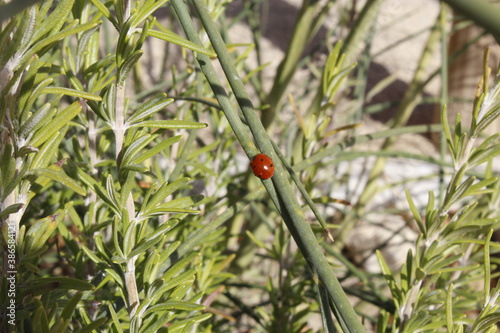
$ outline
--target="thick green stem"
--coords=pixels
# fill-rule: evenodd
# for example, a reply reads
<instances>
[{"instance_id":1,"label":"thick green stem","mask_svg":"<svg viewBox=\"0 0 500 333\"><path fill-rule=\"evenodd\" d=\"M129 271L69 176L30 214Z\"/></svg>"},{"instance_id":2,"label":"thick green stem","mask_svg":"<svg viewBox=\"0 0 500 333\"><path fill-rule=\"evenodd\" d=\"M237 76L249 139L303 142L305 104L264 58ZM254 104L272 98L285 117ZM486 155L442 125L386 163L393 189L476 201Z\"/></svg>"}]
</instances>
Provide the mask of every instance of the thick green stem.
<instances>
[{"instance_id":1,"label":"thick green stem","mask_svg":"<svg viewBox=\"0 0 500 333\"><path fill-rule=\"evenodd\" d=\"M452 8L485 29L493 35L500 44L500 6L484 0L476 0L472 1L468 0L442 0L442 2L447 3Z\"/></svg>"},{"instance_id":2,"label":"thick green stem","mask_svg":"<svg viewBox=\"0 0 500 333\"><path fill-rule=\"evenodd\" d=\"M274 158L276 169L275 175L269 180L262 181L264 184L310 267L313 272L318 275L321 281L325 286L334 305L334 310L341 325L348 332L361 332L365 331L323 253L312 230L304 218L303 213L292 189L285 171L275 153L271 142L253 106L242 82L217 28L206 8L204 2L200 0L194 0L195 7L207 32L224 71L252 133L261 151ZM253 155L257 152L247 131L243 126L237 114L228 103L227 95L219 81L208 57L198 54L197 59L200 66L220 103L224 113L228 119L238 139L249 156ZM172 4L189 39L194 42L200 44L198 34L182 0L173 0ZM275 190L279 196L275 196Z\"/></svg>"}]
</instances>

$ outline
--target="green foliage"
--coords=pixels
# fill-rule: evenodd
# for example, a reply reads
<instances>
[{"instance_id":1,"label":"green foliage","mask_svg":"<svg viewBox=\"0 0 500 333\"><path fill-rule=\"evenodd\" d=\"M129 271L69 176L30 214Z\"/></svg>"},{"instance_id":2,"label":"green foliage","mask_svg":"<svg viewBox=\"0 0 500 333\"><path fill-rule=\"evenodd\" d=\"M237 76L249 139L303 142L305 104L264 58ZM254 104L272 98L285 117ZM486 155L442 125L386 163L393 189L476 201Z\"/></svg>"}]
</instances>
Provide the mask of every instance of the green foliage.
<instances>
[{"instance_id":1,"label":"green foliage","mask_svg":"<svg viewBox=\"0 0 500 333\"><path fill-rule=\"evenodd\" d=\"M70 1L53 3L49 1L32 7L14 17L2 32L1 41L10 40L9 47L0 60L3 66L1 91L2 139L2 182L1 186L3 233L5 244L12 238L16 241L17 264L8 269L17 272L14 299L17 305L17 317L10 324L28 332L39 326L40 331L52 332L106 330L155 332L162 329L173 332L196 326L212 316L199 312L206 307L198 303L205 291L194 287L195 277L200 267L200 254L190 249L183 255L176 254L168 266L163 265L180 245L176 238L188 237L191 228L188 215L200 213L195 207L204 197L199 195L186 195L189 178L184 177L168 182L150 169L166 160L173 146L181 141L183 135L172 135L181 129L202 129L207 125L191 119L171 119L159 115L174 101L162 93L131 107L125 94L127 77L132 73L143 53L142 48L151 25L149 15L166 1L146 1L132 11L116 11L116 17L109 9L125 8L125 3L90 5ZM102 14L117 28L114 58L100 58L98 44L102 29ZM165 31L160 38L200 51L204 49ZM52 275L64 261L68 271L53 277L36 277ZM7 291L3 283L2 304L8 304ZM52 210L50 214L31 223L33 217ZM75 310L80 303L94 304L87 309ZM41 203L42 211L34 212Z\"/></svg>"},{"instance_id":2,"label":"green foliage","mask_svg":"<svg viewBox=\"0 0 500 333\"><path fill-rule=\"evenodd\" d=\"M367 64L374 59L369 49L381 1L366 1L351 23L347 37L330 27L314 56L304 53L333 10L338 11L341 25L348 8L331 1L303 1L288 48L267 91L263 81L261 14L265 7L261 0L244 1L241 13L232 18L224 14L229 1L193 0L191 13L182 0L49 1L22 8L1 4L0 61L0 209L4 273L0 287L0 316L6 331L41 332L363 332L495 332L498 321L500 286L491 283L498 278L498 242L493 235L499 228L500 182L494 160L500 153L500 134L485 136L488 126L500 118L500 80L490 83L491 69L486 66L474 103L470 125L458 118L449 125L446 106L442 107L440 125L407 126L408 117L419 102L424 87L438 72L427 74L428 61L447 24L444 8L434 25L414 75L388 129L361 135L356 131L369 110L365 105L370 96L383 88L384 81L365 94ZM440 167L440 173L428 177L441 183L443 191L430 191L425 207L412 197L409 180L387 186L393 191L405 186L408 209L383 213L413 221L418 235L402 266L394 270L384 256L384 245L369 251L376 254L381 274L369 273L345 256L345 241L361 221L371 221L371 203L383 189L377 184L388 159L395 157L419 160ZM440 130L447 152L440 157L391 150L400 135ZM261 152L271 155L277 168L272 179L261 181L250 175L247 158ZM227 28L244 21L251 28L253 43L231 42ZM369 156L375 159L366 185L352 169ZM379 138L385 141L379 151L364 150L364 145ZM9 323L9 304L15 302L15 320ZM307 73L307 80L296 81L297 72ZM224 75L211 65L218 61ZM334 198L332 193L345 193L343 198Z\"/></svg>"}]
</instances>

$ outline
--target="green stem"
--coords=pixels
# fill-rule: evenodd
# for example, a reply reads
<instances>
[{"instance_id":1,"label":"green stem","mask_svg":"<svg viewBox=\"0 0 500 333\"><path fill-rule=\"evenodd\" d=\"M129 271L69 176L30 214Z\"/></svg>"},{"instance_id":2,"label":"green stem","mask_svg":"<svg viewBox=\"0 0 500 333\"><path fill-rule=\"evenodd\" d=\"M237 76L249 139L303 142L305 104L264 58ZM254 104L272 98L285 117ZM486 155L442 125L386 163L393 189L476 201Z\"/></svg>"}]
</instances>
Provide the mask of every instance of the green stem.
<instances>
[{"instance_id":1,"label":"green stem","mask_svg":"<svg viewBox=\"0 0 500 333\"><path fill-rule=\"evenodd\" d=\"M275 175L269 180L262 181L277 207L312 271L317 274L327 290L334 305L334 311L339 322L346 332L361 332L365 331L332 270L314 234L305 219L285 172L279 160L274 158L276 170ZM239 105L258 145L262 151L272 157L276 157L272 144L252 105L251 101L228 53L223 40L202 0L194 0L195 7L205 28ZM257 152L253 143L237 114L230 105L227 94L222 87L210 62L206 56L198 54L197 59L225 114L236 135L242 146L250 157ZM198 34L182 0L172 0L172 4L189 39L194 42L200 44ZM275 197L275 191L279 193L279 197Z\"/></svg>"},{"instance_id":2,"label":"green stem","mask_svg":"<svg viewBox=\"0 0 500 333\"><path fill-rule=\"evenodd\" d=\"M442 0L455 10L473 21L478 25L482 27L492 34L500 44L500 23L499 19L500 15L500 7L491 3L491 1L479 0L469 1L471 0Z\"/></svg>"}]
</instances>

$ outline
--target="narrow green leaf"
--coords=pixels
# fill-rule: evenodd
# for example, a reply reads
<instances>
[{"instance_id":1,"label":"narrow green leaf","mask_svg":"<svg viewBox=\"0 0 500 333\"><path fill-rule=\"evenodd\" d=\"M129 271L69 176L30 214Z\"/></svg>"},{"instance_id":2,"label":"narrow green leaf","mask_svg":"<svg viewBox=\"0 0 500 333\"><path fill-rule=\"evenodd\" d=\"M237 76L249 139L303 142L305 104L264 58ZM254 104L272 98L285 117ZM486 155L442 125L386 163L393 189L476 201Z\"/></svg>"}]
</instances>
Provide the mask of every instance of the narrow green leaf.
<instances>
[{"instance_id":1,"label":"narrow green leaf","mask_svg":"<svg viewBox=\"0 0 500 333\"><path fill-rule=\"evenodd\" d=\"M0 187L2 190L1 196L6 197L9 193L8 188L14 188L9 185L14 179L16 171L16 163L15 159L12 155L13 153L12 144L8 143L4 143L4 149L3 154L0 161L0 176L1 182Z\"/></svg>"},{"instance_id":2,"label":"narrow green leaf","mask_svg":"<svg viewBox=\"0 0 500 333\"><path fill-rule=\"evenodd\" d=\"M208 313L204 314L203 314L196 316L190 317L186 320L178 321L169 326L169 332L178 332L178 330L186 328L189 325L197 324L207 320L212 317L212 314ZM186 333L190 331L188 329L188 331ZM186 332L182 331L182 333Z\"/></svg>"},{"instance_id":3,"label":"narrow green leaf","mask_svg":"<svg viewBox=\"0 0 500 333\"><path fill-rule=\"evenodd\" d=\"M149 170L149 168L141 164L129 164L120 167L120 171L121 173L126 171L128 172L147 173Z\"/></svg>"},{"instance_id":4,"label":"narrow green leaf","mask_svg":"<svg viewBox=\"0 0 500 333\"><path fill-rule=\"evenodd\" d=\"M376 253L379 264L380 267L385 280L388 285L394 300L398 305L400 301L401 292L392 274L390 269L382 255L382 253L378 250L376 250Z\"/></svg>"},{"instance_id":5,"label":"narrow green leaf","mask_svg":"<svg viewBox=\"0 0 500 333\"><path fill-rule=\"evenodd\" d=\"M261 241L256 237L248 230L247 229L246 234L258 247L262 249L267 249L265 250L269 251L263 242Z\"/></svg>"},{"instance_id":6,"label":"narrow green leaf","mask_svg":"<svg viewBox=\"0 0 500 333\"><path fill-rule=\"evenodd\" d=\"M136 27L142 22L148 18L154 11L164 5L168 0L161 0L157 1L149 1L143 2L141 6L134 17L130 18L132 19L132 27Z\"/></svg>"},{"instance_id":7,"label":"narrow green leaf","mask_svg":"<svg viewBox=\"0 0 500 333\"><path fill-rule=\"evenodd\" d=\"M167 267L170 265L167 262L167 258L168 260L172 254L173 253L178 249L182 242L178 241L171 242L173 243L168 244L166 248L161 251L160 256L160 271L162 271ZM165 263L167 263L168 264L166 266Z\"/></svg>"},{"instance_id":8,"label":"narrow green leaf","mask_svg":"<svg viewBox=\"0 0 500 333\"><path fill-rule=\"evenodd\" d=\"M44 285L55 285L59 289L84 291L93 290L94 286L90 283L85 281L74 278L66 277L41 277L34 280L29 280L31 281L25 283L25 287L31 291L40 288Z\"/></svg>"},{"instance_id":9,"label":"narrow green leaf","mask_svg":"<svg viewBox=\"0 0 500 333\"><path fill-rule=\"evenodd\" d=\"M456 192L456 189L459 185L462 180L468 165L465 163L453 176L448 185L446 193L446 196L443 204L442 211L446 212L451 204L452 204L452 200L451 200L453 196Z\"/></svg>"},{"instance_id":10,"label":"narrow green leaf","mask_svg":"<svg viewBox=\"0 0 500 333\"><path fill-rule=\"evenodd\" d=\"M126 79L128 75L128 74L133 68L143 55L144 51L140 50L136 50L129 56L127 58L121 65L119 68L117 84L121 86Z\"/></svg>"},{"instance_id":11,"label":"narrow green leaf","mask_svg":"<svg viewBox=\"0 0 500 333\"><path fill-rule=\"evenodd\" d=\"M76 333L91 333L95 332L95 330L105 324L108 320L105 316L94 321L80 329L81 330L76 331Z\"/></svg>"},{"instance_id":12,"label":"narrow green leaf","mask_svg":"<svg viewBox=\"0 0 500 333\"><path fill-rule=\"evenodd\" d=\"M420 231L422 234L426 235L426 229L423 222L419 212L408 190L406 188L405 190L406 198L413 216L414 216L415 220L416 221Z\"/></svg>"},{"instance_id":13,"label":"narrow green leaf","mask_svg":"<svg viewBox=\"0 0 500 333\"><path fill-rule=\"evenodd\" d=\"M391 137L396 137L399 135L411 133L420 133L430 131L439 131L443 128L439 125L420 125L418 126L412 126L396 128L367 134L354 137L349 137L329 148L324 149L310 156L309 158L295 164L293 168L296 172L301 171L327 158L338 155L341 152L350 147L362 144L373 140Z\"/></svg>"},{"instance_id":14,"label":"narrow green leaf","mask_svg":"<svg viewBox=\"0 0 500 333\"><path fill-rule=\"evenodd\" d=\"M16 49L15 46L10 44L14 42L13 36L17 33L21 34L20 30L18 33L19 26L18 24L19 20L17 16L12 15L9 21L2 25L2 32L0 35L0 49L5 51L0 57L0 61L3 63L5 59L9 59ZM12 54L8 54L8 49L10 45ZM9 13L2 13L0 15L4 15ZM4 20L0 19L0 22Z\"/></svg>"},{"instance_id":15,"label":"narrow green leaf","mask_svg":"<svg viewBox=\"0 0 500 333\"><path fill-rule=\"evenodd\" d=\"M94 252L89 249L84 245L82 245L82 249L85 253L91 260L97 264L105 262L103 260L98 257L98 256L94 254Z\"/></svg>"},{"instance_id":16,"label":"narrow green leaf","mask_svg":"<svg viewBox=\"0 0 500 333\"><path fill-rule=\"evenodd\" d=\"M198 257L198 253L191 253L191 254L184 257L172 266L164 273L162 277L165 281L169 281L171 279L179 272L183 269L185 268L193 261Z\"/></svg>"},{"instance_id":17,"label":"narrow green leaf","mask_svg":"<svg viewBox=\"0 0 500 333\"><path fill-rule=\"evenodd\" d=\"M456 188L453 193L452 192L449 202L446 204L449 204L445 207L447 211L449 209L449 205L457 202L466 195L467 192L474 182L475 181L475 177L470 177L463 182L458 186Z\"/></svg>"},{"instance_id":18,"label":"narrow green leaf","mask_svg":"<svg viewBox=\"0 0 500 333\"><path fill-rule=\"evenodd\" d=\"M159 208L161 207L150 210L149 210L145 216L162 216L166 214L172 213L183 214L198 214L201 212L198 210L189 209L175 208Z\"/></svg>"},{"instance_id":19,"label":"narrow green leaf","mask_svg":"<svg viewBox=\"0 0 500 333\"><path fill-rule=\"evenodd\" d=\"M484 267L484 275L483 290L484 288L483 295L483 304L487 304L490 296L491 272L490 259L491 261L490 252L491 238L493 234L494 230L490 229L484 240L484 248L483 246L484 253L483 257L484 263L482 266Z\"/></svg>"},{"instance_id":20,"label":"narrow green leaf","mask_svg":"<svg viewBox=\"0 0 500 333\"><path fill-rule=\"evenodd\" d=\"M146 212L160 204L168 196L174 192L181 188L189 182L189 178L185 177L177 180L169 184L165 183L156 191L147 204L144 208L144 210L141 206L141 211Z\"/></svg>"},{"instance_id":21,"label":"narrow green leaf","mask_svg":"<svg viewBox=\"0 0 500 333\"><path fill-rule=\"evenodd\" d=\"M486 331L486 330L492 327L497 323L500 322L500 313L491 313L477 319L472 328L471 333L488 332L490 331Z\"/></svg>"},{"instance_id":22,"label":"narrow green leaf","mask_svg":"<svg viewBox=\"0 0 500 333\"><path fill-rule=\"evenodd\" d=\"M159 153L168 147L180 141L182 137L182 135L178 135L167 139L156 145L150 149L149 149L144 153L132 159L131 163L138 164L143 162Z\"/></svg>"},{"instance_id":23,"label":"narrow green leaf","mask_svg":"<svg viewBox=\"0 0 500 333\"><path fill-rule=\"evenodd\" d=\"M129 224L127 228L123 237L123 253L126 258L130 258L133 257L129 255L131 252L136 243L137 227L137 222L134 220L129 223Z\"/></svg>"},{"instance_id":24,"label":"narrow green leaf","mask_svg":"<svg viewBox=\"0 0 500 333\"><path fill-rule=\"evenodd\" d=\"M78 97L82 99L97 101L102 101L102 97L98 95L93 94L83 91L73 89L69 88L59 87L47 87L42 90L42 93L49 94L62 94L62 95Z\"/></svg>"},{"instance_id":25,"label":"narrow green leaf","mask_svg":"<svg viewBox=\"0 0 500 333\"><path fill-rule=\"evenodd\" d=\"M147 32L148 32L152 25L156 23L156 19L153 15L151 19L147 19L143 25L140 35L135 44L135 50L143 49L142 48L144 43L148 36Z\"/></svg>"},{"instance_id":26,"label":"narrow green leaf","mask_svg":"<svg viewBox=\"0 0 500 333\"><path fill-rule=\"evenodd\" d=\"M2 55L6 62L6 59L18 58L21 55L27 50L32 42L32 37L34 34L34 30L36 30L37 20L37 13L36 8L33 6L23 12L20 16L19 20L15 22L17 28L15 32L12 37L11 43L8 44L8 48L6 50L2 50ZM2 12L6 10L6 6L5 1L2 6Z\"/></svg>"},{"instance_id":27,"label":"narrow green leaf","mask_svg":"<svg viewBox=\"0 0 500 333\"><path fill-rule=\"evenodd\" d=\"M56 154L60 144L64 138L65 132L66 134L67 127L64 127L62 130L56 133L46 141L42 145L39 149L32 161L30 167L32 169L44 168L50 165L51 162Z\"/></svg>"},{"instance_id":28,"label":"narrow green leaf","mask_svg":"<svg viewBox=\"0 0 500 333\"><path fill-rule=\"evenodd\" d=\"M465 149L466 149L469 138L468 133L466 132L459 135L461 136L456 135L456 150L457 148L456 154L457 160L453 162L456 162L461 163L461 161L464 157ZM454 164L456 169L458 164ZM457 116L458 117L459 113Z\"/></svg>"},{"instance_id":29,"label":"narrow green leaf","mask_svg":"<svg viewBox=\"0 0 500 333\"><path fill-rule=\"evenodd\" d=\"M441 272L450 271L462 270L471 269L463 266L453 267L448 267L454 264L463 257L463 254L459 254L450 256L446 258L443 257L438 254L431 259L422 267L426 273L426 274L430 275L437 274Z\"/></svg>"},{"instance_id":30,"label":"narrow green leaf","mask_svg":"<svg viewBox=\"0 0 500 333\"><path fill-rule=\"evenodd\" d=\"M87 23L85 24L77 25L77 26L65 29L55 34L51 35L37 43L24 55L22 60L19 64L14 70L19 69L23 64L40 51L45 47L51 44L59 41L68 36L91 29L99 25L101 23Z\"/></svg>"},{"instance_id":31,"label":"narrow green leaf","mask_svg":"<svg viewBox=\"0 0 500 333\"><path fill-rule=\"evenodd\" d=\"M21 137L25 137L31 133L35 132L38 128L48 122L56 114L56 108L52 109L50 103L45 103L39 110L34 112L22 125L20 129L19 134ZM49 115L52 111L53 115Z\"/></svg>"},{"instance_id":32,"label":"narrow green leaf","mask_svg":"<svg viewBox=\"0 0 500 333\"><path fill-rule=\"evenodd\" d=\"M204 128L208 126L207 124L192 121L182 120L150 120L148 121L144 121L130 125L130 127L151 127L155 128L174 129L197 129Z\"/></svg>"},{"instance_id":33,"label":"narrow green leaf","mask_svg":"<svg viewBox=\"0 0 500 333\"><path fill-rule=\"evenodd\" d=\"M131 161L136 154L145 147L159 135L156 134L146 134L134 140L131 144L127 145L124 149L123 157L121 163L122 165L126 165L131 163Z\"/></svg>"},{"instance_id":34,"label":"narrow green leaf","mask_svg":"<svg viewBox=\"0 0 500 333\"><path fill-rule=\"evenodd\" d=\"M157 38L173 43L182 47L187 48L191 50L208 56L212 58L216 58L217 54L213 51L207 49L186 39L185 39L174 33L166 29L162 31L154 30L150 29L148 32L148 35Z\"/></svg>"},{"instance_id":35,"label":"narrow green leaf","mask_svg":"<svg viewBox=\"0 0 500 333\"><path fill-rule=\"evenodd\" d=\"M437 210L433 207L435 207L435 196L434 191L429 191L428 203L427 204L426 209L425 222L426 230L429 230L435 222L435 218L437 213Z\"/></svg>"},{"instance_id":36,"label":"narrow green leaf","mask_svg":"<svg viewBox=\"0 0 500 333\"><path fill-rule=\"evenodd\" d=\"M33 39L35 41L43 36L52 30L52 33L59 31L62 26L65 22L73 6L74 0L61 0L54 9L49 16L44 18L37 27Z\"/></svg>"},{"instance_id":37,"label":"narrow green leaf","mask_svg":"<svg viewBox=\"0 0 500 333\"><path fill-rule=\"evenodd\" d=\"M446 324L448 333L453 333L453 300L452 302L453 290L454 286L452 282L448 288L446 296L445 306L446 312Z\"/></svg>"},{"instance_id":38,"label":"narrow green leaf","mask_svg":"<svg viewBox=\"0 0 500 333\"><path fill-rule=\"evenodd\" d=\"M199 271L200 265L197 265L180 274L173 277L169 277L168 279L164 278L162 279L166 282L165 283L161 290L164 294L167 291L175 288L186 283L188 283L195 280L195 274Z\"/></svg>"},{"instance_id":39,"label":"narrow green leaf","mask_svg":"<svg viewBox=\"0 0 500 333\"><path fill-rule=\"evenodd\" d=\"M105 88L107 89L105 95L105 101L104 99L105 104L103 108L106 114L106 118L112 120L114 123L116 112L115 108L116 94L117 87L115 83L113 83L109 87Z\"/></svg>"},{"instance_id":40,"label":"narrow green leaf","mask_svg":"<svg viewBox=\"0 0 500 333\"><path fill-rule=\"evenodd\" d=\"M113 323L115 328L118 333L123 333L121 322L113 307L113 305L110 301L110 303L108 303L108 309L111 315L112 323ZM97 0L93 0L95 1Z\"/></svg>"},{"instance_id":41,"label":"narrow green leaf","mask_svg":"<svg viewBox=\"0 0 500 333\"><path fill-rule=\"evenodd\" d=\"M169 220L165 222L156 228L155 229L146 239L147 240L153 239L157 237L161 236L165 234L174 228L174 227L178 225L179 221L178 219L169 219Z\"/></svg>"},{"instance_id":42,"label":"narrow green leaf","mask_svg":"<svg viewBox=\"0 0 500 333\"><path fill-rule=\"evenodd\" d=\"M474 132L478 134L483 132L486 128L487 127L500 116L500 103L497 103L497 105L487 112L481 121L477 124L477 127Z\"/></svg>"},{"instance_id":43,"label":"narrow green leaf","mask_svg":"<svg viewBox=\"0 0 500 333\"><path fill-rule=\"evenodd\" d=\"M37 131L37 132L30 142L29 142L31 146L35 147L39 146L54 135L58 131L73 119L82 109L81 103L77 101L72 104L56 115L50 123L51 126L47 125Z\"/></svg>"},{"instance_id":44,"label":"narrow green leaf","mask_svg":"<svg viewBox=\"0 0 500 333\"><path fill-rule=\"evenodd\" d=\"M76 183L73 179L68 176L61 170L57 170L45 168L43 169L37 169L28 171L25 175L35 175L41 177L45 177L60 183L71 189L82 196L86 195L86 190Z\"/></svg>"},{"instance_id":45,"label":"narrow green leaf","mask_svg":"<svg viewBox=\"0 0 500 333\"><path fill-rule=\"evenodd\" d=\"M497 156L500 155L500 144L496 144L481 150L476 151L472 154L471 155L468 162L469 162L469 166L471 169L482 164L491 160Z\"/></svg>"},{"instance_id":46,"label":"narrow green leaf","mask_svg":"<svg viewBox=\"0 0 500 333\"><path fill-rule=\"evenodd\" d=\"M486 96L485 91L486 90L482 90L484 91L474 98L472 114L473 115L471 121L471 133L476 133L477 124L479 112L482 109L484 100ZM483 82L483 84L487 84L487 82Z\"/></svg>"},{"instance_id":47,"label":"narrow green leaf","mask_svg":"<svg viewBox=\"0 0 500 333\"><path fill-rule=\"evenodd\" d=\"M35 222L35 224L30 227L26 234L25 239L25 254L28 255L32 252L36 251L42 247L46 242L56 228L58 223L59 223L63 220L67 213L68 208L72 205L72 202L68 202L64 208L60 209L53 215L48 216Z\"/></svg>"},{"instance_id":48,"label":"narrow green leaf","mask_svg":"<svg viewBox=\"0 0 500 333\"><path fill-rule=\"evenodd\" d=\"M126 206L126 201L128 200L129 196L132 192L132 190L135 186L136 185L135 178L136 173L132 171L133 172L127 172L126 178L123 182L121 186L120 192L120 196L121 200L120 204L121 208Z\"/></svg>"},{"instance_id":49,"label":"narrow green leaf","mask_svg":"<svg viewBox=\"0 0 500 333\"><path fill-rule=\"evenodd\" d=\"M124 286L124 282L122 277L115 269L107 268L106 267L105 272L112 277L113 281L123 288Z\"/></svg>"},{"instance_id":50,"label":"narrow green leaf","mask_svg":"<svg viewBox=\"0 0 500 333\"><path fill-rule=\"evenodd\" d=\"M27 117L28 114L32 108L35 102L39 97L43 90L52 83L54 79L52 78L47 78L43 80L42 80L37 86L31 89L30 88L29 92L24 93L30 97L26 100L26 102L22 107L22 120L24 121Z\"/></svg>"},{"instance_id":51,"label":"narrow green leaf","mask_svg":"<svg viewBox=\"0 0 500 333\"><path fill-rule=\"evenodd\" d=\"M402 281L401 285L403 290L408 291L413 283L414 273L414 265L413 254L411 250L411 249L407 251L406 262L404 265L404 269L403 267L401 268L402 276L401 281L402 279ZM403 275L407 275L405 277L406 282L407 283L403 284Z\"/></svg>"},{"instance_id":52,"label":"narrow green leaf","mask_svg":"<svg viewBox=\"0 0 500 333\"><path fill-rule=\"evenodd\" d=\"M130 19L124 22L120 22L121 27L118 29L119 33L116 49L116 63L119 68L123 65L124 59L128 58L134 51L134 46L135 42L132 41L132 37L134 34L134 29L132 29ZM121 21L121 17L118 13L117 17L119 21ZM116 7L116 9L124 7L121 5Z\"/></svg>"},{"instance_id":53,"label":"narrow green leaf","mask_svg":"<svg viewBox=\"0 0 500 333\"><path fill-rule=\"evenodd\" d=\"M410 331L406 331L409 332L435 332L439 330L445 326L446 324L446 320L442 319L443 320L438 320L432 321L429 316L427 312L417 316L421 316L421 321L417 322L412 326L411 325Z\"/></svg>"},{"instance_id":54,"label":"narrow green leaf","mask_svg":"<svg viewBox=\"0 0 500 333\"><path fill-rule=\"evenodd\" d=\"M195 278L193 275L192 279L187 280L183 283L179 285L170 293L169 297L169 301L182 301L188 291L193 288L193 284L195 280Z\"/></svg>"},{"instance_id":55,"label":"narrow green leaf","mask_svg":"<svg viewBox=\"0 0 500 333\"><path fill-rule=\"evenodd\" d=\"M455 144L457 147L457 153L460 151L460 150L457 145L458 144L460 139L458 138L463 138L466 133L464 133L463 134L461 124L462 126L461 119L461 114L459 113L457 114L456 115L455 120L454 135L455 133L454 140ZM460 155L457 154L458 158Z\"/></svg>"},{"instance_id":56,"label":"narrow green leaf","mask_svg":"<svg viewBox=\"0 0 500 333\"><path fill-rule=\"evenodd\" d=\"M125 257L122 248L123 229L125 228L124 224L125 224L123 220L119 218L119 217L118 213L117 215L113 217L112 228L113 235L113 239L112 240L115 247L115 249L118 254L118 256L124 259Z\"/></svg>"},{"instance_id":57,"label":"narrow green leaf","mask_svg":"<svg viewBox=\"0 0 500 333\"><path fill-rule=\"evenodd\" d=\"M107 197L110 198L113 205L119 209L118 203L121 202L119 194L116 191L114 185L114 181L112 175L108 174L106 178L106 189Z\"/></svg>"},{"instance_id":58,"label":"narrow green leaf","mask_svg":"<svg viewBox=\"0 0 500 333\"><path fill-rule=\"evenodd\" d=\"M118 23L117 22L114 16L111 15L111 13L105 5L99 0L90 0L102 14L104 16L115 26L115 28L119 29Z\"/></svg>"},{"instance_id":59,"label":"narrow green leaf","mask_svg":"<svg viewBox=\"0 0 500 333\"><path fill-rule=\"evenodd\" d=\"M60 316L62 318L69 320L71 319L75 309L83 295L81 292L77 292L67 303L65 307L63 309Z\"/></svg>"},{"instance_id":60,"label":"narrow green leaf","mask_svg":"<svg viewBox=\"0 0 500 333\"><path fill-rule=\"evenodd\" d=\"M148 240L143 239L142 241L138 243L128 256L128 258L131 258L137 255L144 253L150 249L150 248L156 244L161 241L164 236L159 236L157 237L148 239Z\"/></svg>"},{"instance_id":61,"label":"narrow green leaf","mask_svg":"<svg viewBox=\"0 0 500 333\"><path fill-rule=\"evenodd\" d=\"M101 236L98 234L97 233L94 237L94 241L97 249L100 254L107 260L109 261L112 256L111 252L109 250L104 243ZM99 258L95 257L93 260L97 258L97 259L99 262L103 262L104 261ZM87 252L89 251L84 251Z\"/></svg>"},{"instance_id":62,"label":"narrow green leaf","mask_svg":"<svg viewBox=\"0 0 500 333\"><path fill-rule=\"evenodd\" d=\"M36 309L34 317L32 324L38 329L40 333L50 333L49 324L46 311L43 305L39 299L35 298L33 298L33 300L36 304Z\"/></svg>"},{"instance_id":63,"label":"narrow green leaf","mask_svg":"<svg viewBox=\"0 0 500 333\"><path fill-rule=\"evenodd\" d=\"M170 98L166 98L166 93L161 93L152 98L144 103L131 115L127 121L128 124L132 124L145 118L163 109L172 103L173 103L174 99Z\"/></svg>"},{"instance_id":64,"label":"narrow green leaf","mask_svg":"<svg viewBox=\"0 0 500 333\"><path fill-rule=\"evenodd\" d=\"M339 72L335 78L331 81L328 87L329 99L327 100L331 103L332 103L335 96L335 94L339 89L341 86L342 82L344 82L348 77L351 72L356 68L357 64L358 63L353 63Z\"/></svg>"},{"instance_id":65,"label":"narrow green leaf","mask_svg":"<svg viewBox=\"0 0 500 333\"><path fill-rule=\"evenodd\" d=\"M470 186L467 189L463 195L463 197L489 193L496 191L496 189L490 188L485 188L488 186L494 183L499 179L495 177L494 178L490 178L482 180L477 183ZM470 178L474 179L476 178L472 177Z\"/></svg>"},{"instance_id":66,"label":"narrow green leaf","mask_svg":"<svg viewBox=\"0 0 500 333\"><path fill-rule=\"evenodd\" d=\"M20 210L24 207L24 204L18 203L17 204L13 204L0 211L0 219L6 218L9 215L17 212Z\"/></svg>"},{"instance_id":67,"label":"narrow green leaf","mask_svg":"<svg viewBox=\"0 0 500 333\"><path fill-rule=\"evenodd\" d=\"M153 283L156 279L158 275L160 264L159 260L160 256L157 249L154 249L149 255L144 266L144 282L149 285L153 284ZM165 237L162 237L158 240L164 245Z\"/></svg>"},{"instance_id":68,"label":"narrow green leaf","mask_svg":"<svg viewBox=\"0 0 500 333\"><path fill-rule=\"evenodd\" d=\"M68 171L67 169L68 174L73 175L73 174L90 188L117 214L120 215L120 212L116 203L108 195L105 189L95 180L89 175L81 169L73 162L70 160L68 160Z\"/></svg>"},{"instance_id":69,"label":"narrow green leaf","mask_svg":"<svg viewBox=\"0 0 500 333\"><path fill-rule=\"evenodd\" d=\"M157 206L156 209L167 209L176 208L174 209L184 208L192 206L202 200L205 197L202 195L193 195L195 196L190 196L182 197L163 203Z\"/></svg>"}]
</instances>

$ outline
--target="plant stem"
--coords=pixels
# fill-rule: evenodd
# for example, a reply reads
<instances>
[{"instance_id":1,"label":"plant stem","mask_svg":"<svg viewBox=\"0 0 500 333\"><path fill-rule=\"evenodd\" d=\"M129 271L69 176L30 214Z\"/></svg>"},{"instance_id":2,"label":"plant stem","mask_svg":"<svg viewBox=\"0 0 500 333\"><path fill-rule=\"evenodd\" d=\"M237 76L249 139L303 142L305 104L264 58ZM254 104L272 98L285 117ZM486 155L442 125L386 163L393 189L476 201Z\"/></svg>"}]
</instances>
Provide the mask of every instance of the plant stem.
<instances>
[{"instance_id":1,"label":"plant stem","mask_svg":"<svg viewBox=\"0 0 500 333\"><path fill-rule=\"evenodd\" d=\"M119 158L124 145L125 125L125 85L116 85L115 104L115 119L113 131L115 135L116 154L117 162ZM127 292L129 310L129 315L133 318L139 305L139 298L135 273L135 264L137 257L127 259L127 265L125 273L124 271L125 285ZM126 203L126 209L130 218L135 217L135 211L133 199L131 193L129 193Z\"/></svg>"},{"instance_id":2,"label":"plant stem","mask_svg":"<svg viewBox=\"0 0 500 333\"><path fill-rule=\"evenodd\" d=\"M252 103L228 53L223 40L202 0L194 0L195 7L205 28L224 71L257 144L263 152L275 158L276 172L271 181L267 180L263 182L275 204L311 269L317 275L325 286L334 305L334 311L342 327L348 332L361 332L365 331L323 253L312 230L306 221L284 170L275 153L269 138L253 107ZM252 141L237 114L233 109L208 57L197 53L197 60L221 106L240 143L250 157L257 152ZM200 45L198 34L188 13L186 6L182 0L173 0L172 4L189 39ZM279 197L275 196L278 191Z\"/></svg>"},{"instance_id":3,"label":"plant stem","mask_svg":"<svg viewBox=\"0 0 500 333\"><path fill-rule=\"evenodd\" d=\"M500 15L500 7L484 0L476 0L472 1L466 0L442 0L455 10L473 21L478 25L484 28L493 35L500 44L500 23L499 19Z\"/></svg>"}]
</instances>

